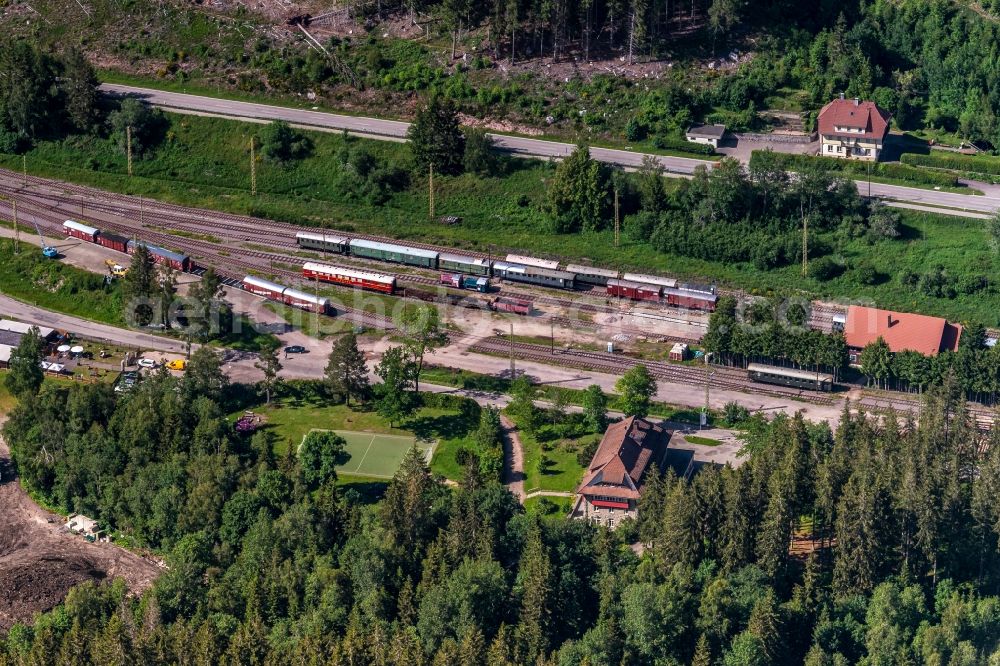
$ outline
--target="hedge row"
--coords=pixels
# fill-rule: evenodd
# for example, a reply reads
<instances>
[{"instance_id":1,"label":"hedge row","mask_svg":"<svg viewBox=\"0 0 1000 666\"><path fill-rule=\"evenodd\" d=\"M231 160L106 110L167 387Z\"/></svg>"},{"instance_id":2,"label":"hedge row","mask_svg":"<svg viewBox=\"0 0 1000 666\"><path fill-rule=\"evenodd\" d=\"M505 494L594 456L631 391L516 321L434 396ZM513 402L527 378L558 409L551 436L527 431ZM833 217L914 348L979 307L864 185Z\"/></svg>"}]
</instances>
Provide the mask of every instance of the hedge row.
<instances>
[{"instance_id":1,"label":"hedge row","mask_svg":"<svg viewBox=\"0 0 1000 666\"><path fill-rule=\"evenodd\" d=\"M656 135L652 141L653 145L656 149L665 150L671 150L689 153L699 155L714 155L716 151L709 145L690 142L685 139L671 136L666 136Z\"/></svg>"},{"instance_id":2,"label":"hedge row","mask_svg":"<svg viewBox=\"0 0 1000 666\"><path fill-rule=\"evenodd\" d=\"M817 164L830 171L839 172L852 177L860 179L867 177L870 165L872 177L886 178L915 184L946 187L958 185L955 176L940 172L932 172L904 164L886 163L871 164L866 162L834 158L795 154L774 153L773 157L785 168L792 171L803 169L808 165ZM760 151L752 151L751 164L754 158Z\"/></svg>"},{"instance_id":3,"label":"hedge row","mask_svg":"<svg viewBox=\"0 0 1000 666\"><path fill-rule=\"evenodd\" d=\"M1000 175L1000 158L985 156L934 153L928 154L905 153L900 157L901 162L911 165L970 172L992 175Z\"/></svg>"}]
</instances>

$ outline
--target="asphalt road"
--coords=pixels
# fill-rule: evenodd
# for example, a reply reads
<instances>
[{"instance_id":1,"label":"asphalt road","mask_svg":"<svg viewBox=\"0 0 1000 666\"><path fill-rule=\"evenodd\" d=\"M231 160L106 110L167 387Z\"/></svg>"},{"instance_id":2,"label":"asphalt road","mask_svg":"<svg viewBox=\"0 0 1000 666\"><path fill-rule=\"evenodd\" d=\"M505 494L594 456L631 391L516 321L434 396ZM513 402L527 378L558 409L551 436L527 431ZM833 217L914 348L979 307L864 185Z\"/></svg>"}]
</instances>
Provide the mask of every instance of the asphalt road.
<instances>
[{"instance_id":1,"label":"asphalt road","mask_svg":"<svg viewBox=\"0 0 1000 666\"><path fill-rule=\"evenodd\" d=\"M101 90L107 94L136 96L151 104L162 108L256 120L282 120L294 124L349 132L394 140L404 139L410 123L247 102L115 84L101 84ZM855 181L861 193L897 201L945 209L937 212L959 215L965 211L992 213L1000 209L1000 196L976 196L860 181ZM712 161L687 158L651 155L625 150L591 147L590 152L595 159L622 167L638 168L647 156L656 160L670 175L691 175L698 166L712 167ZM491 133L496 146L509 152L529 157L558 158L570 154L575 146L569 143Z\"/></svg>"},{"instance_id":2,"label":"asphalt road","mask_svg":"<svg viewBox=\"0 0 1000 666\"><path fill-rule=\"evenodd\" d=\"M77 335L93 339L106 341L147 350L154 350L175 353L185 353L184 343L136 331L118 328L84 319L49 311L4 295L0 293L0 311L4 316L43 326L71 332Z\"/></svg>"}]
</instances>

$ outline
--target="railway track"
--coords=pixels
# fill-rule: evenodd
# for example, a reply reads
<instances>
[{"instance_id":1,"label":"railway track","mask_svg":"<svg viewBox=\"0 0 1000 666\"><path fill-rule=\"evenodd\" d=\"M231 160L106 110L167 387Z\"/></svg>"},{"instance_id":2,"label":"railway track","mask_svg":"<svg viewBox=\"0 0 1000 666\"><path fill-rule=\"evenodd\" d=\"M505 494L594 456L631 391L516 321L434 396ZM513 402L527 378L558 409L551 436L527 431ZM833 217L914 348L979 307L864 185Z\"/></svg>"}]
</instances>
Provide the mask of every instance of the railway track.
<instances>
[{"instance_id":1,"label":"railway track","mask_svg":"<svg viewBox=\"0 0 1000 666\"><path fill-rule=\"evenodd\" d=\"M286 280L302 280L301 273L272 266L263 266L248 259L268 260L287 260L282 255L238 248L222 248L210 242L186 238L144 229L142 238L150 243L174 247L189 255L195 264L191 272L200 276L208 266L212 266L226 285L238 288L244 275L265 270ZM42 223L38 225L58 236L62 236L63 211L55 206L47 207L22 196L11 194L18 202L19 214L29 213ZM341 318L366 327L393 331L395 327L391 319L342 305L338 309L338 314ZM126 224L102 220L103 227L127 235L132 234L136 229ZM9 202L0 202L0 210L9 216L12 212ZM243 271L233 271L240 267Z\"/></svg>"},{"instance_id":2,"label":"railway track","mask_svg":"<svg viewBox=\"0 0 1000 666\"><path fill-rule=\"evenodd\" d=\"M703 368L673 364L660 361L650 361L598 352L578 350L559 350L554 353L548 346L516 341L511 345L510 341L501 336L478 341L468 348L470 352L501 356L509 356L512 349L515 359L620 375L638 364L645 365L655 379L702 386L706 380L706 374ZM711 388L732 390L805 401L819 405L834 405L838 400L831 396L762 385L752 382L740 371L719 366L710 366L712 375L710 382Z\"/></svg>"}]
</instances>

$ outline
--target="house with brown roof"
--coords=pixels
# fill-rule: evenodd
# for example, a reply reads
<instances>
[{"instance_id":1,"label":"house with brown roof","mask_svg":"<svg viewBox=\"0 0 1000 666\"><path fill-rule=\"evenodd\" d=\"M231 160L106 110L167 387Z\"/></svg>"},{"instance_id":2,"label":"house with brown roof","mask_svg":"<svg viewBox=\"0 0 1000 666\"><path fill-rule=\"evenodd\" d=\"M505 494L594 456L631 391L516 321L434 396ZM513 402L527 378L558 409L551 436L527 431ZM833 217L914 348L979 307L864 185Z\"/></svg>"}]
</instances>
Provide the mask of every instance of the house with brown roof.
<instances>
[{"instance_id":1,"label":"house with brown roof","mask_svg":"<svg viewBox=\"0 0 1000 666\"><path fill-rule=\"evenodd\" d=\"M613 528L625 518L635 518L636 507L647 481L646 475L653 465L662 470L667 453L671 433L662 426L642 418L630 417L608 427L577 491L578 496L572 515L576 518L590 520Z\"/></svg>"},{"instance_id":2,"label":"house with brown roof","mask_svg":"<svg viewBox=\"0 0 1000 666\"><path fill-rule=\"evenodd\" d=\"M864 347L881 337L887 344L892 353L903 351L915 351L927 356L934 356L943 351L956 351L963 328L942 318L910 313L903 313L852 305L848 310L844 331L851 364L856 364Z\"/></svg>"},{"instance_id":3,"label":"house with brown roof","mask_svg":"<svg viewBox=\"0 0 1000 666\"><path fill-rule=\"evenodd\" d=\"M817 118L818 132L821 141L820 156L872 161L878 161L889 129L890 114L870 101L862 101L857 98L845 100L842 94L839 99L831 101L822 108Z\"/></svg>"}]
</instances>

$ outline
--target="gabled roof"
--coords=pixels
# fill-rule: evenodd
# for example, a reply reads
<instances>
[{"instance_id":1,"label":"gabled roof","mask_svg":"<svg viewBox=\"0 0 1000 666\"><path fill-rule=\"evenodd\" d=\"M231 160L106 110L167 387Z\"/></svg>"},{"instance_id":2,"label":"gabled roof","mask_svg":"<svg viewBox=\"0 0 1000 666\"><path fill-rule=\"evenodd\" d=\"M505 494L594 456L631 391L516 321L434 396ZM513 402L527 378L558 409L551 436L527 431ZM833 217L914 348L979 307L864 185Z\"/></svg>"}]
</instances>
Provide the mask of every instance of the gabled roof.
<instances>
[{"instance_id":1,"label":"gabled roof","mask_svg":"<svg viewBox=\"0 0 1000 666\"><path fill-rule=\"evenodd\" d=\"M880 337L884 339L893 353L907 350L916 351L927 356L933 356L944 350L956 351L961 333L961 326L951 324L942 318L910 313L902 313L853 305L849 307L844 332L847 345L854 348L862 348Z\"/></svg>"},{"instance_id":2,"label":"gabled roof","mask_svg":"<svg viewBox=\"0 0 1000 666\"><path fill-rule=\"evenodd\" d=\"M838 135L855 138L865 138L883 140L888 132L891 115L871 101L862 101L855 99L836 99L825 105L821 110L818 117L818 130L821 135ZM864 130L862 133L852 132L839 132L836 127L845 127Z\"/></svg>"},{"instance_id":3,"label":"gabled roof","mask_svg":"<svg viewBox=\"0 0 1000 666\"><path fill-rule=\"evenodd\" d=\"M590 494L638 499L644 484L643 476L651 463L661 464L671 435L662 426L637 417L630 417L608 427L588 468L579 490L580 494Z\"/></svg>"}]
</instances>

